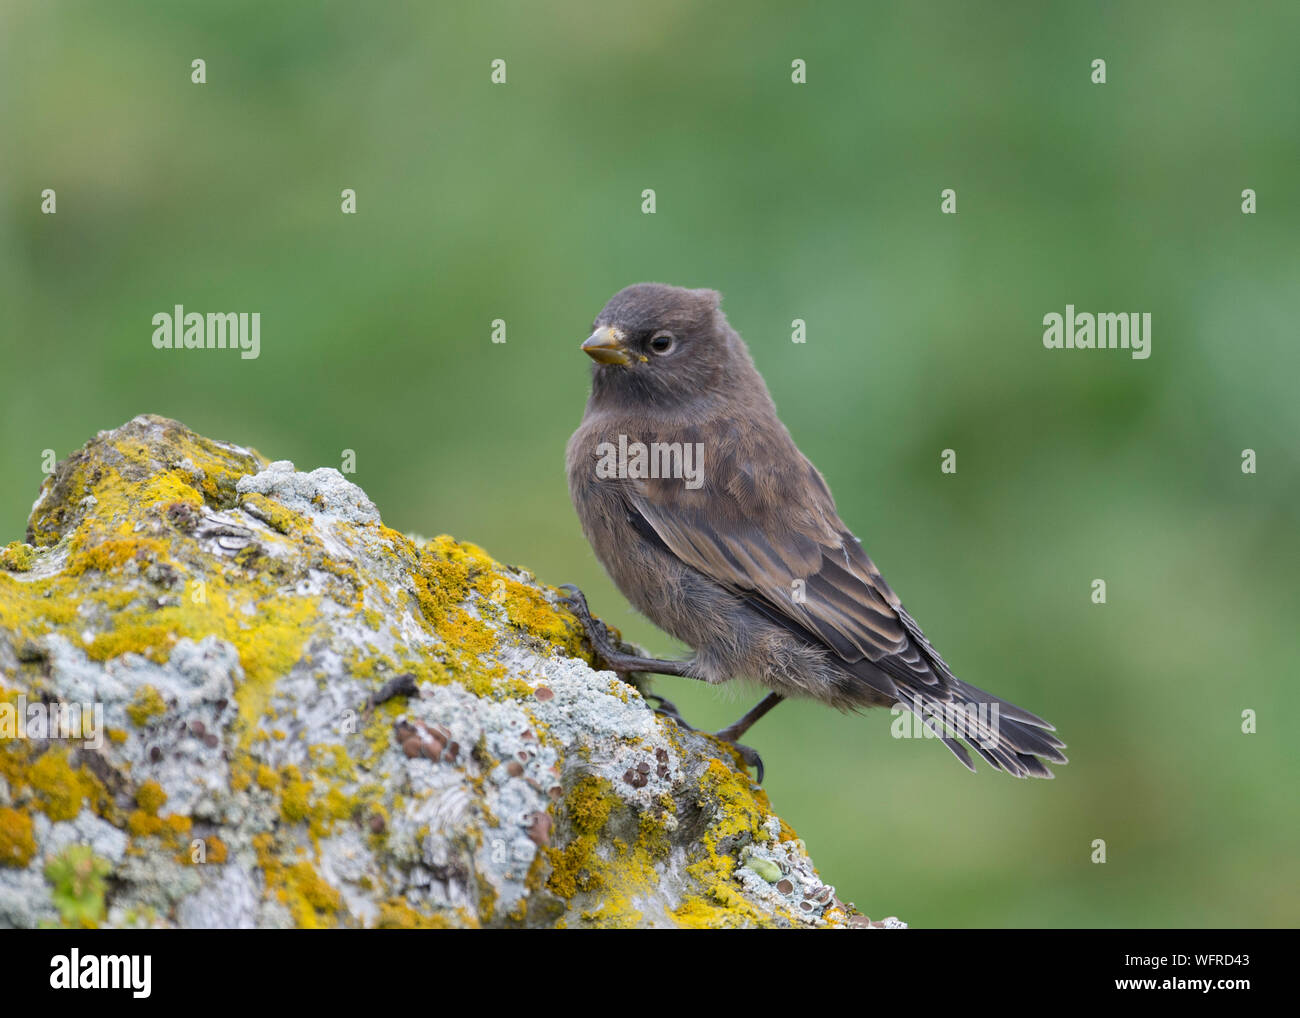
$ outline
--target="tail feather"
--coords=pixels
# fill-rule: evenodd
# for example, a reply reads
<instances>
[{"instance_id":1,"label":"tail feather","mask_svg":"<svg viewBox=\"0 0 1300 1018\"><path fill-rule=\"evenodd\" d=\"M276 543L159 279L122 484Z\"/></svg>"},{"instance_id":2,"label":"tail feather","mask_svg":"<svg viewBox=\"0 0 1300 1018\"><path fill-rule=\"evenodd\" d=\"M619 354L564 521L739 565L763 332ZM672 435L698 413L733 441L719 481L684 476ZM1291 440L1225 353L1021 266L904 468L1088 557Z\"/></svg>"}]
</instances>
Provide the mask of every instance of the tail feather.
<instances>
[{"instance_id":1,"label":"tail feather","mask_svg":"<svg viewBox=\"0 0 1300 1018\"><path fill-rule=\"evenodd\" d=\"M1001 715L1048 732L1055 732L1055 726L1034 714L1018 706L952 676L950 683L956 692L970 701L978 703L995 703L999 705ZM1058 746L1065 745L1052 737Z\"/></svg>"},{"instance_id":2,"label":"tail feather","mask_svg":"<svg viewBox=\"0 0 1300 1018\"><path fill-rule=\"evenodd\" d=\"M1053 778L1053 774L1044 761L1060 764L1069 762L1061 750L1066 745L1053 734L1053 726L1028 712L959 680L953 680L946 691L897 688L900 702L919 718L968 769L976 770L966 747L970 747L993 767L1018 777Z\"/></svg>"}]
</instances>

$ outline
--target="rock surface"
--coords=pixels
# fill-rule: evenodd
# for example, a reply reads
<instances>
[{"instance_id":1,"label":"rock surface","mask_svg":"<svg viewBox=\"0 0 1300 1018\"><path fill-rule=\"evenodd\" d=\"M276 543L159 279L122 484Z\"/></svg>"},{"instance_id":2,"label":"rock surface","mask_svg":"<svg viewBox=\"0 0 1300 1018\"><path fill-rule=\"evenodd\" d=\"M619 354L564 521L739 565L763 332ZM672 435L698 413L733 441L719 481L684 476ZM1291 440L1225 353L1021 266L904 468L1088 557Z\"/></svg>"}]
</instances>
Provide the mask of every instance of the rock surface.
<instances>
[{"instance_id":1,"label":"rock surface","mask_svg":"<svg viewBox=\"0 0 1300 1018\"><path fill-rule=\"evenodd\" d=\"M387 528L365 493L331 468L304 473L240 447L200 437L167 418L142 416L89 442L45 479L25 539L0 550L0 926L78 925L215 927L736 926L844 927L870 924L820 879L800 842L724 745L653 714L635 688L591 666L591 649L554 590L452 538L417 539Z\"/></svg>"}]
</instances>

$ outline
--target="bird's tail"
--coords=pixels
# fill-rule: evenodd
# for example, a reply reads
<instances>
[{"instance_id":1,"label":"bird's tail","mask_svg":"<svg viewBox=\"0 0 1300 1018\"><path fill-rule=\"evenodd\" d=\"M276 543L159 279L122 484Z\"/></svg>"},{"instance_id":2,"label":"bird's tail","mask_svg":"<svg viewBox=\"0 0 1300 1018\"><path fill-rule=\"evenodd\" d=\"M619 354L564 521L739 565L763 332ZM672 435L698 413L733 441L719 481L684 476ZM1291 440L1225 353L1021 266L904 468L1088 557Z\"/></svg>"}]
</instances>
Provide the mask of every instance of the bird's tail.
<instances>
[{"instance_id":1,"label":"bird's tail","mask_svg":"<svg viewBox=\"0 0 1300 1018\"><path fill-rule=\"evenodd\" d=\"M1060 764L1069 762L1061 751L1065 745L1054 733L1054 726L1033 714L954 677L949 679L944 690L897 687L900 703L918 717L967 768L976 770L966 747L976 751L993 767L1018 777L1054 777L1044 761Z\"/></svg>"}]
</instances>

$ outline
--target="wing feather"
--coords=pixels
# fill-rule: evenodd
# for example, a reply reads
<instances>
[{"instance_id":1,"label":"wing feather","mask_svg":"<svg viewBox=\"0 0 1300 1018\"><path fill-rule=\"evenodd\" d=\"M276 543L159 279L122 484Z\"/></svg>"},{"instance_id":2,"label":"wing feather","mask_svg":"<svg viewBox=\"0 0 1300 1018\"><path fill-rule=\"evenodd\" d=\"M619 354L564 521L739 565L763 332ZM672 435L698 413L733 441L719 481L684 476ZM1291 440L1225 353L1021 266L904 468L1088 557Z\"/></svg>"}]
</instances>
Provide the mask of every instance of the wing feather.
<instances>
[{"instance_id":1,"label":"wing feather","mask_svg":"<svg viewBox=\"0 0 1300 1018\"><path fill-rule=\"evenodd\" d=\"M770 506L789 506L791 502L761 496L774 485L761 470L763 463L749 463L742 473L730 457L712 465L707 487L697 492L686 491L678 481L636 480L628 486L629 509L639 518L638 529L649 529L675 557L735 593L764 602L765 606L808 632L848 664L889 662L891 675L930 686L940 680L924 653L929 645L919 646L899 613L898 601L854 536L840 520L827 490L811 464L802 461L819 482L799 493L805 503L811 489L812 505L797 505L790 513L775 513ZM776 466L769 463L769 478Z\"/></svg>"}]
</instances>

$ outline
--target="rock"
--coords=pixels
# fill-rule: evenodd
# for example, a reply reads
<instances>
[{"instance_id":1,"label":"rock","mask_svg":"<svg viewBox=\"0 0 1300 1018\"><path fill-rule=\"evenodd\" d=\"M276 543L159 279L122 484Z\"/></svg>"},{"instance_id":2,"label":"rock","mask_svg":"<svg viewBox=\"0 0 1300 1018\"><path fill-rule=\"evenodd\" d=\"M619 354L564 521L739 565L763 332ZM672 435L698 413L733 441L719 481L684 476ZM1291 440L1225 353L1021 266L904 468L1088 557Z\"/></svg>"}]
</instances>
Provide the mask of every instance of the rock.
<instances>
[{"instance_id":1,"label":"rock","mask_svg":"<svg viewBox=\"0 0 1300 1018\"><path fill-rule=\"evenodd\" d=\"M594 667L580 627L551 588L451 537L422 540L388 529L363 491L331 468L304 473L237 446L200 437L173 420L143 415L96 438L57 466L33 507L26 539L0 551L0 926L69 925L224 927L878 926L839 900L727 746L654 714L637 689Z\"/></svg>"}]
</instances>

